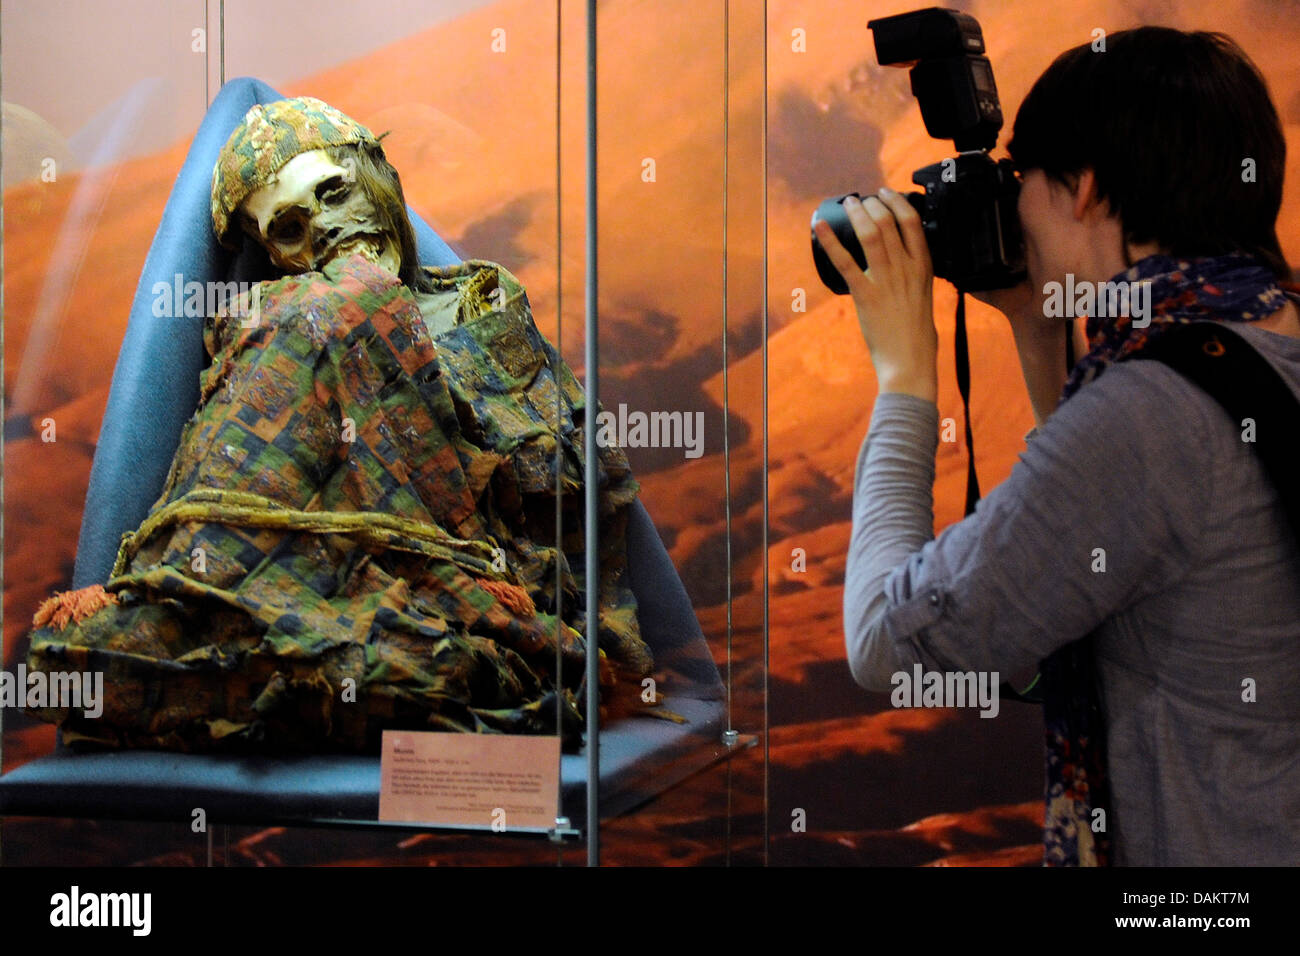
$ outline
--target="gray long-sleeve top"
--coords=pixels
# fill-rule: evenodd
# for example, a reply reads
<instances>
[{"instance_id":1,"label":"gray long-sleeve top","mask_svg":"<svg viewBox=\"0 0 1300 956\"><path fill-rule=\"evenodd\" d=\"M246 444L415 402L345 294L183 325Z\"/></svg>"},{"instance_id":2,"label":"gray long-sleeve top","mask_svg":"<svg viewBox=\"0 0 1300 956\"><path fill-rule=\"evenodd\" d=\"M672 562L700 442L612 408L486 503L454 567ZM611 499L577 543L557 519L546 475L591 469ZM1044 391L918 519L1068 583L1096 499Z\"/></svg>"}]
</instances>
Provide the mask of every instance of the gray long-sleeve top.
<instances>
[{"instance_id":1,"label":"gray long-sleeve top","mask_svg":"<svg viewBox=\"0 0 1300 956\"><path fill-rule=\"evenodd\" d=\"M1111 828L1116 863L1129 865L1300 864L1300 553L1278 498L1242 429L1214 399L1160 362L1116 364L1066 402L1041 426L1007 479L980 501L975 513L933 538L932 491L939 414L933 402L902 394L879 395L858 461L844 599L846 643L852 675L867 690L890 691L897 672L991 672L1025 674L1057 648L1095 631L1112 794ZM1233 324L1271 362L1300 397L1300 340Z\"/></svg>"}]
</instances>

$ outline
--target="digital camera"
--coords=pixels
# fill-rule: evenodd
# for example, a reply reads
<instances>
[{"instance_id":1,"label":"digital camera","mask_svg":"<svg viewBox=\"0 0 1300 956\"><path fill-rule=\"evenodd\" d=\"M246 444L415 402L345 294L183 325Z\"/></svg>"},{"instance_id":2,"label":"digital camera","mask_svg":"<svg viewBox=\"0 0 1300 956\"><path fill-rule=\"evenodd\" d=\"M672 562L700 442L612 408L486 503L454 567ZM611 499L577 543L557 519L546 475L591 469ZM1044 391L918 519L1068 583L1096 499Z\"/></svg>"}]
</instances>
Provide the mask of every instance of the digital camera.
<instances>
[{"instance_id":1,"label":"digital camera","mask_svg":"<svg viewBox=\"0 0 1300 956\"><path fill-rule=\"evenodd\" d=\"M935 7L869 21L879 64L910 67L911 90L919 103L928 134L937 139L952 139L959 155L916 170L911 179L925 191L906 193L906 199L919 213L936 275L966 292L1012 287L1025 279L1023 239L1016 209L1020 183L1010 160L995 161L988 155L1004 122L979 23L968 14ZM812 217L825 220L861 268L867 269L866 258L842 203L851 193L823 200ZM812 247L817 270L824 284L837 294L847 294L848 286L813 234Z\"/></svg>"}]
</instances>

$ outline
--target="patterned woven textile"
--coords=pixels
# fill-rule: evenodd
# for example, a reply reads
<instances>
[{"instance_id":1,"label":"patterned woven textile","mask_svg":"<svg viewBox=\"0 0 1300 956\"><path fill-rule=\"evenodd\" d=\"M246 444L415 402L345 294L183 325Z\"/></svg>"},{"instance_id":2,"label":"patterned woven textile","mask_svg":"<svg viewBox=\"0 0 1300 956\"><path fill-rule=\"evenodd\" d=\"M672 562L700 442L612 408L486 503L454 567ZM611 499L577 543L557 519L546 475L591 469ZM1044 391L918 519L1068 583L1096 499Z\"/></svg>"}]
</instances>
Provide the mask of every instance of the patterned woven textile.
<instances>
[{"instance_id":1,"label":"patterned woven textile","mask_svg":"<svg viewBox=\"0 0 1300 956\"><path fill-rule=\"evenodd\" d=\"M523 288L504 268L480 260L428 271L438 291L417 303L407 287L360 256L333 260L321 271L258 284L260 315L247 319L248 302L208 320L205 338L212 362L202 376L199 408L184 431L163 492L139 530L125 537L105 593L38 614L28 659L30 671L104 671L104 712L97 720L59 707L33 712L64 727L65 740L181 750L377 750L383 728L555 734L557 697L566 741L578 737L585 629L581 507L584 408L581 386L534 325ZM638 490L620 449L601 448L601 627L603 689L649 673L653 661L639 634L634 597L626 582L625 515ZM556 444L560 448L564 540L556 549ZM447 331L430 336L426 316ZM557 621L556 570L563 590ZM556 681L557 639L564 664Z\"/></svg>"}]
</instances>

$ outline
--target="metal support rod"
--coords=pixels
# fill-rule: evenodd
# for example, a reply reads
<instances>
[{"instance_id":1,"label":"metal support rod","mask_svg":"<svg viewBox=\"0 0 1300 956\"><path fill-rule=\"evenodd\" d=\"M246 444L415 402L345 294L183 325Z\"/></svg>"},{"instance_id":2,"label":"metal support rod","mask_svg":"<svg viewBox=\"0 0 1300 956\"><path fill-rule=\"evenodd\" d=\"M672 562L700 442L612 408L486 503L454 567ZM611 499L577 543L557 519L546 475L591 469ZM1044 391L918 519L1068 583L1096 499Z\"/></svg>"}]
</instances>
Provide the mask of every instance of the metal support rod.
<instances>
[{"instance_id":1,"label":"metal support rod","mask_svg":"<svg viewBox=\"0 0 1300 956\"><path fill-rule=\"evenodd\" d=\"M563 407L565 399L563 364L563 317L564 297L562 243L563 236L562 119L562 0L556 0L556 69L555 80L556 114L555 166L556 178L556 336L554 344L555 361L551 371L556 388L555 417L555 546L558 552L564 541L563 516L563 449L560 437L563 431ZM554 685L556 694L555 733L563 742L563 627L563 565L558 559L555 563L555 638L556 644ZM564 810L564 791L562 774L557 772L557 829ZM557 865L561 865L562 857L557 855Z\"/></svg>"},{"instance_id":2,"label":"metal support rod","mask_svg":"<svg viewBox=\"0 0 1300 956\"><path fill-rule=\"evenodd\" d=\"M721 737L725 746L733 746L738 738L733 711L734 691L733 668L733 613L734 603L732 586L733 566L732 543L733 538L729 420L730 415L728 319L729 292L728 273L729 235L728 231L729 157L730 2L722 0L723 25L722 38L722 118L721 261L721 320L722 419L725 532L726 678L726 729ZM726 865L731 866L733 799L733 776L729 767L727 777L724 853Z\"/></svg>"},{"instance_id":3,"label":"metal support rod","mask_svg":"<svg viewBox=\"0 0 1300 956\"><path fill-rule=\"evenodd\" d=\"M769 539L770 522L769 503L769 420L768 416L769 382L768 374L769 300L768 230L769 226L768 195L768 146L769 142L768 113L768 17L767 0L763 0L763 36L762 79L763 99L761 137L763 151L761 168L762 194L761 256L762 274L761 340L762 344L762 454L761 471L762 517L762 629L763 651L762 694L763 716L763 840L762 865L769 865L770 838L770 719L769 696L770 644L769 638L770 564Z\"/></svg>"},{"instance_id":4,"label":"metal support rod","mask_svg":"<svg viewBox=\"0 0 1300 956\"><path fill-rule=\"evenodd\" d=\"M221 0L220 5L220 48L219 73L220 86L224 88L225 80L225 0Z\"/></svg>"},{"instance_id":5,"label":"metal support rod","mask_svg":"<svg viewBox=\"0 0 1300 956\"><path fill-rule=\"evenodd\" d=\"M598 385L597 292L597 103L596 70L597 40L597 0L587 0L587 80L586 97L587 119L586 165L585 399L584 440L586 607L586 707L587 787L587 846L588 866L599 866L599 685L598 648L599 614L598 465L595 422L598 409Z\"/></svg>"},{"instance_id":6,"label":"metal support rod","mask_svg":"<svg viewBox=\"0 0 1300 956\"><path fill-rule=\"evenodd\" d=\"M721 336L723 468L725 525L726 653L726 705L727 733L736 736L733 712L734 689L733 674L733 567L732 544L733 539L729 419L730 415L729 373L728 312L729 296L728 273L729 105L729 0L723 0L722 115L722 205L721 237L722 249L721 273L722 313Z\"/></svg>"}]
</instances>

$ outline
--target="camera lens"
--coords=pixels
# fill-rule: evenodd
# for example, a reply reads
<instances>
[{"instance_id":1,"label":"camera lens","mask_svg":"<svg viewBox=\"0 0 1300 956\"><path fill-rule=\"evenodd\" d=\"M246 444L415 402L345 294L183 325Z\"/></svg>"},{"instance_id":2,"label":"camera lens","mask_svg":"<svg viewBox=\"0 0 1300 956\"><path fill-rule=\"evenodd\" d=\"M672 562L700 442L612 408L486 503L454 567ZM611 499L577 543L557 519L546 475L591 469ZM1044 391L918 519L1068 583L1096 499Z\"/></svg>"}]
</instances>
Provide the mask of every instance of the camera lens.
<instances>
[{"instance_id":1,"label":"camera lens","mask_svg":"<svg viewBox=\"0 0 1300 956\"><path fill-rule=\"evenodd\" d=\"M848 196L861 197L855 192L826 199L819 205L812 218L810 228L820 219L826 221L839 241L850 254L860 269L867 269L866 257L842 203ZM812 237L812 248L815 265L822 282L835 294L843 295L849 292L847 284L837 268L831 261L814 233Z\"/></svg>"}]
</instances>

